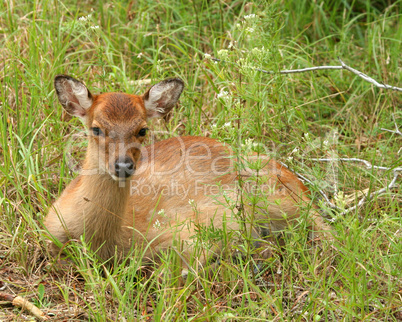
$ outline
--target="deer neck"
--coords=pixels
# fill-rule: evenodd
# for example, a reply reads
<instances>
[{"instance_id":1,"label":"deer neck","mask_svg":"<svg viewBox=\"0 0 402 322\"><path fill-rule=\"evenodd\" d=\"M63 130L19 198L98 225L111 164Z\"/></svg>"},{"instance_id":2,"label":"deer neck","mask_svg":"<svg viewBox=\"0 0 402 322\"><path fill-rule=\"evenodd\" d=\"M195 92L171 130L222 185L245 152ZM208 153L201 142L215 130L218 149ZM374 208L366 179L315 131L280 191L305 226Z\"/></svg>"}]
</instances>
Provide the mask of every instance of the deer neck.
<instances>
[{"instance_id":1,"label":"deer neck","mask_svg":"<svg viewBox=\"0 0 402 322\"><path fill-rule=\"evenodd\" d=\"M99 173L100 171L94 167L91 167L88 162L85 162L80 177L80 187L77 191L81 200L78 205L81 209L77 209L83 216L82 220L83 228L87 241L90 241L94 250L98 248L103 244L102 249L98 252L101 257L110 257L114 251L115 246L120 246L120 240L122 237L122 227L124 224L124 216L130 192L130 180L120 182L115 180L107 173Z\"/></svg>"}]
</instances>

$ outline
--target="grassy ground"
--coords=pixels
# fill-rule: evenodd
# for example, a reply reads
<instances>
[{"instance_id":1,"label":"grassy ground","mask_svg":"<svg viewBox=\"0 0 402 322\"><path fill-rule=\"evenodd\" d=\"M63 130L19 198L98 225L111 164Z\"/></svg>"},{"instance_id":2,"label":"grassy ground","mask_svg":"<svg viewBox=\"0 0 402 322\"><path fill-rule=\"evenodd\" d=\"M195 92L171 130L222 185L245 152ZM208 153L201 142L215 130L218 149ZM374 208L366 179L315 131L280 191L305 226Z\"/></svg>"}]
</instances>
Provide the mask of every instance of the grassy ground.
<instances>
[{"instance_id":1,"label":"grassy ground","mask_svg":"<svg viewBox=\"0 0 402 322\"><path fill-rule=\"evenodd\" d=\"M253 68L275 71L325 65L339 65L337 58L381 82L401 87L401 1L257 1L195 0L87 2L40 0L27 2L8 0L0 3L0 102L1 108L0 131L0 285L7 293L21 295L51 315L53 320L129 321L138 320L236 321L240 320L309 321L402 321L402 315L402 197L399 189L389 190L344 215L341 210L354 206L361 198L360 192L369 193L387 186L393 177L393 172L366 168L361 164L348 162L319 162L312 159L327 157L362 158L376 165L394 168L402 165L401 136L380 129L395 129L395 123L402 128L401 93L379 89L347 71L331 70L286 75L261 73ZM255 269L252 256L254 251L245 233L227 232L233 241L226 243L226 248L244 254L238 258L223 254L212 278L198 271L183 281L177 276L179 258L174 252L166 254L157 268L142 265L140 251L136 250L129 265L121 265L106 273L84 246L75 245L70 248L75 263L62 271L54 267L48 255L42 222L49 206L76 174L68 162L82 159L86 139L76 135L83 130L79 121L62 114L53 87L54 76L61 73L71 75L85 82L93 92L120 91L141 94L148 87L134 82L148 78L154 83L167 77L180 77L187 84L180 103L169 120L152 122L153 138L158 140L175 135L195 135L210 136L236 145L238 152L265 147L278 159L310 180L309 186L337 234L334 242L313 248L304 229L295 228L291 234L285 234L281 246L272 246L272 256ZM0 300L0 321L24 320L29 314ZM321 188L341 209L333 212L318 197ZM225 60L219 63L206 58L204 53ZM208 238L215 232L209 231L199 238Z\"/></svg>"}]
</instances>

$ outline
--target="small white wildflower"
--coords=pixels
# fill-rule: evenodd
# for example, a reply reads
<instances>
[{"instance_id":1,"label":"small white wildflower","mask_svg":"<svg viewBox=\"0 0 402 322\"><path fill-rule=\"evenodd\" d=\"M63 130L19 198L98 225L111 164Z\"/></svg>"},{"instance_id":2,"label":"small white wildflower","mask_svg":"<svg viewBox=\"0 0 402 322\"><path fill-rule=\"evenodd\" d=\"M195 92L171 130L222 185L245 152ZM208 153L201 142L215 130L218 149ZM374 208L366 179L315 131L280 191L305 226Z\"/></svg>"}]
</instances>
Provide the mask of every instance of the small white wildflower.
<instances>
[{"instance_id":1,"label":"small white wildflower","mask_svg":"<svg viewBox=\"0 0 402 322\"><path fill-rule=\"evenodd\" d=\"M91 14L86 15L88 16L83 16L78 19L79 21L83 21L83 22L87 21L91 18Z\"/></svg>"},{"instance_id":2,"label":"small white wildflower","mask_svg":"<svg viewBox=\"0 0 402 322\"><path fill-rule=\"evenodd\" d=\"M247 148L251 148L253 144L253 139L251 138L249 138L245 140L245 145Z\"/></svg>"},{"instance_id":3,"label":"small white wildflower","mask_svg":"<svg viewBox=\"0 0 402 322\"><path fill-rule=\"evenodd\" d=\"M294 148L292 152L292 153L296 153L300 150L298 148Z\"/></svg>"},{"instance_id":4,"label":"small white wildflower","mask_svg":"<svg viewBox=\"0 0 402 322\"><path fill-rule=\"evenodd\" d=\"M188 202L192 207L193 205L194 207L195 203L193 199L189 199Z\"/></svg>"},{"instance_id":5,"label":"small white wildflower","mask_svg":"<svg viewBox=\"0 0 402 322\"><path fill-rule=\"evenodd\" d=\"M288 161L292 161L293 159L293 157L289 156L287 159Z\"/></svg>"},{"instance_id":6,"label":"small white wildflower","mask_svg":"<svg viewBox=\"0 0 402 322\"><path fill-rule=\"evenodd\" d=\"M92 29L99 29L99 25L96 25L94 26L89 27Z\"/></svg>"},{"instance_id":7,"label":"small white wildflower","mask_svg":"<svg viewBox=\"0 0 402 322\"><path fill-rule=\"evenodd\" d=\"M230 127L231 126L231 122L226 122L228 123L224 123L224 127Z\"/></svg>"},{"instance_id":8,"label":"small white wildflower","mask_svg":"<svg viewBox=\"0 0 402 322\"><path fill-rule=\"evenodd\" d=\"M137 56L137 58L141 58L143 55L143 53L141 51Z\"/></svg>"},{"instance_id":9,"label":"small white wildflower","mask_svg":"<svg viewBox=\"0 0 402 322\"><path fill-rule=\"evenodd\" d=\"M246 30L247 32L252 33L256 30L255 29L250 27L247 27Z\"/></svg>"},{"instance_id":10,"label":"small white wildflower","mask_svg":"<svg viewBox=\"0 0 402 322\"><path fill-rule=\"evenodd\" d=\"M204 53L204 58L207 59L211 59L212 57L210 54L206 53Z\"/></svg>"},{"instance_id":11,"label":"small white wildflower","mask_svg":"<svg viewBox=\"0 0 402 322\"><path fill-rule=\"evenodd\" d=\"M237 64L241 66L244 66L246 62L244 58L241 58L237 60Z\"/></svg>"},{"instance_id":12,"label":"small white wildflower","mask_svg":"<svg viewBox=\"0 0 402 322\"><path fill-rule=\"evenodd\" d=\"M334 195L334 199L335 203L339 208L344 209L345 209L346 205L346 199L344 194L343 191L339 191Z\"/></svg>"},{"instance_id":13,"label":"small white wildflower","mask_svg":"<svg viewBox=\"0 0 402 322\"><path fill-rule=\"evenodd\" d=\"M256 47L251 50L252 54L257 55L261 53L262 51L260 48Z\"/></svg>"},{"instance_id":14,"label":"small white wildflower","mask_svg":"<svg viewBox=\"0 0 402 322\"><path fill-rule=\"evenodd\" d=\"M222 99L225 103L226 104L230 104L232 99L231 98L230 94L229 92L222 89L221 90L219 94L217 94L217 98L220 99Z\"/></svg>"},{"instance_id":15,"label":"small white wildflower","mask_svg":"<svg viewBox=\"0 0 402 322\"><path fill-rule=\"evenodd\" d=\"M158 211L158 215L164 217L166 215L164 209L160 209L162 210Z\"/></svg>"},{"instance_id":16,"label":"small white wildflower","mask_svg":"<svg viewBox=\"0 0 402 322\"><path fill-rule=\"evenodd\" d=\"M330 144L329 145L329 141L328 140L324 140L323 144L324 148L328 149Z\"/></svg>"},{"instance_id":17,"label":"small white wildflower","mask_svg":"<svg viewBox=\"0 0 402 322\"><path fill-rule=\"evenodd\" d=\"M158 60L156 65L156 69L158 73L162 73L163 71L163 69L161 65L161 60Z\"/></svg>"},{"instance_id":18,"label":"small white wildflower","mask_svg":"<svg viewBox=\"0 0 402 322\"><path fill-rule=\"evenodd\" d=\"M304 133L304 135L305 139L309 139L309 133Z\"/></svg>"},{"instance_id":19,"label":"small white wildflower","mask_svg":"<svg viewBox=\"0 0 402 322\"><path fill-rule=\"evenodd\" d=\"M218 56L219 57L223 60L227 60L228 58L228 50L226 49L222 49L217 52Z\"/></svg>"},{"instance_id":20,"label":"small white wildflower","mask_svg":"<svg viewBox=\"0 0 402 322\"><path fill-rule=\"evenodd\" d=\"M229 51L230 50L235 49L237 41L230 41L229 45L228 46Z\"/></svg>"},{"instance_id":21,"label":"small white wildflower","mask_svg":"<svg viewBox=\"0 0 402 322\"><path fill-rule=\"evenodd\" d=\"M221 90L219 94L218 93L217 98L220 98L225 99L229 97L229 93L227 91Z\"/></svg>"},{"instance_id":22,"label":"small white wildflower","mask_svg":"<svg viewBox=\"0 0 402 322\"><path fill-rule=\"evenodd\" d=\"M244 17L245 20L253 19L257 17L256 14L250 14L245 16Z\"/></svg>"},{"instance_id":23,"label":"small white wildflower","mask_svg":"<svg viewBox=\"0 0 402 322\"><path fill-rule=\"evenodd\" d=\"M158 219L154 222L153 226L155 230L156 228L158 231L161 227L161 224L159 220Z\"/></svg>"},{"instance_id":24,"label":"small white wildflower","mask_svg":"<svg viewBox=\"0 0 402 322\"><path fill-rule=\"evenodd\" d=\"M240 99L236 99L234 102L234 108L237 109L243 109L243 106Z\"/></svg>"}]
</instances>

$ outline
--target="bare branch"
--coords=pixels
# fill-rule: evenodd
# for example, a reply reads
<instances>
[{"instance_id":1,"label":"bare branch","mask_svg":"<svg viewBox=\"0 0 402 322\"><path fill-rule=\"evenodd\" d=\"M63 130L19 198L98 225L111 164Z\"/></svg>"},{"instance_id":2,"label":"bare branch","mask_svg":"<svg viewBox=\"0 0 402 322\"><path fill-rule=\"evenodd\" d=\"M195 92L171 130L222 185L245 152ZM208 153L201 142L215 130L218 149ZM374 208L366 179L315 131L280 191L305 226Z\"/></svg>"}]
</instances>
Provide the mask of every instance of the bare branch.
<instances>
[{"instance_id":1,"label":"bare branch","mask_svg":"<svg viewBox=\"0 0 402 322\"><path fill-rule=\"evenodd\" d=\"M299 73L311 71L322 70L343 69L343 67L341 66L320 66L316 67L313 67L301 69L289 70L284 70L278 72L281 74L286 74Z\"/></svg>"},{"instance_id":2,"label":"bare branch","mask_svg":"<svg viewBox=\"0 0 402 322\"><path fill-rule=\"evenodd\" d=\"M325 200L328 205L330 208L340 210L340 208L338 207L330 201L328 197L323 191L324 190L318 189L319 192ZM301 174L297 172L294 173L298 176L298 177L304 181L308 182L309 184L314 186L314 183L305 177Z\"/></svg>"},{"instance_id":3,"label":"bare branch","mask_svg":"<svg viewBox=\"0 0 402 322\"><path fill-rule=\"evenodd\" d=\"M395 119L395 115L393 113L392 116L394 121L395 127L395 132L394 130L384 129L386 128L381 128L381 130L390 132L396 134L401 135L402 137L402 132L400 131Z\"/></svg>"},{"instance_id":4,"label":"bare branch","mask_svg":"<svg viewBox=\"0 0 402 322\"><path fill-rule=\"evenodd\" d=\"M369 169L374 168L372 169L385 170L402 171L402 168L393 168L378 166L372 165L369 161L357 158L324 158L316 159L318 158L313 158L312 161L328 162L341 161L347 161L364 163L365 166Z\"/></svg>"},{"instance_id":5,"label":"bare branch","mask_svg":"<svg viewBox=\"0 0 402 322\"><path fill-rule=\"evenodd\" d=\"M353 73L361 78L377 87L387 89L394 90L402 92L402 88L385 84L382 84L365 74L347 65L339 58L338 58L342 66L322 66L291 70L284 70L277 72L277 73L282 74L286 74L299 73L319 70L323 70L344 69L349 71ZM276 72L272 71L268 71L263 69L258 68L254 68L250 67L254 70L269 74L275 74ZM218 62L222 62L230 64L239 67L237 64L215 58L209 58L213 61Z\"/></svg>"},{"instance_id":6,"label":"bare branch","mask_svg":"<svg viewBox=\"0 0 402 322\"><path fill-rule=\"evenodd\" d=\"M375 196L381 195L390 190L399 187L396 183L400 172L402 172L402 167L394 168L379 166L372 165L369 161L361 159L355 158L323 158L319 159L313 158L312 161L328 162L343 161L359 162L364 164L367 169L389 170L393 170L393 178L387 187L380 189L362 197L357 205L350 207L346 209L343 209L335 205L321 189L318 190L319 192L325 200L326 204L332 209L340 211L339 215L344 215L363 205L366 201L371 199ZM294 173L302 180L314 186L314 183L303 175L297 172ZM285 164L281 162L280 163L287 168L289 167ZM334 221L335 219L331 220Z\"/></svg>"},{"instance_id":7,"label":"bare branch","mask_svg":"<svg viewBox=\"0 0 402 322\"><path fill-rule=\"evenodd\" d=\"M370 194L365 196L360 200L358 204L347 209L343 211L340 215L344 215L361 206L366 202L366 200L372 199L374 196L378 196L394 188L396 188L399 186L395 184L396 180L397 180L398 174L397 172L394 172L394 176L390 184L386 187L373 192Z\"/></svg>"},{"instance_id":8,"label":"bare branch","mask_svg":"<svg viewBox=\"0 0 402 322\"><path fill-rule=\"evenodd\" d=\"M378 83L377 81L363 73L353 68L348 66L339 58L338 58L341 63L343 68L351 72L360 77L366 81L371 83L380 88L396 90L397 91L401 91L402 93L402 88L385 84Z\"/></svg>"},{"instance_id":9,"label":"bare branch","mask_svg":"<svg viewBox=\"0 0 402 322\"><path fill-rule=\"evenodd\" d=\"M28 311L38 319L42 321L48 320L50 318L47 316L37 307L33 304L31 303L27 300L19 296L15 296L7 293L0 292L0 300L4 300L10 302L15 306L21 307L22 308Z\"/></svg>"},{"instance_id":10,"label":"bare branch","mask_svg":"<svg viewBox=\"0 0 402 322\"><path fill-rule=\"evenodd\" d=\"M389 170L393 170L393 178L387 187L380 189L369 194L363 197L362 198L357 205L350 207L342 212L340 215L344 215L361 206L368 200L373 198L374 196L378 196L394 188L397 188L398 186L396 183L400 172L402 172L402 167L392 168L372 165L369 161L361 159L355 158L338 158L334 159L328 158L324 158L320 159L311 159L314 161L335 162L333 161L344 161L359 162L364 164L368 169ZM331 206L332 203L328 205Z\"/></svg>"}]
</instances>

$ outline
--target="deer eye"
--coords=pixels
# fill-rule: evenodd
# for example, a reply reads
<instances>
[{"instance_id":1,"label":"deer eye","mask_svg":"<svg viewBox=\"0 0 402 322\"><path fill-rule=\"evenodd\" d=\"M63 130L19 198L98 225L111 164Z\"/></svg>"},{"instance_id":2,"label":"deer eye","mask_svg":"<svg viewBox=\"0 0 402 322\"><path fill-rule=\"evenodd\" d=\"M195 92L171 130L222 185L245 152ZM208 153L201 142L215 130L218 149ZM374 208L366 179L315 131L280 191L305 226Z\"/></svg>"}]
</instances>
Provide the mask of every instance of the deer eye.
<instances>
[{"instance_id":1,"label":"deer eye","mask_svg":"<svg viewBox=\"0 0 402 322\"><path fill-rule=\"evenodd\" d=\"M147 132L148 128L142 128L138 133L139 136L145 136Z\"/></svg>"},{"instance_id":2,"label":"deer eye","mask_svg":"<svg viewBox=\"0 0 402 322\"><path fill-rule=\"evenodd\" d=\"M98 127L92 127L91 129L92 133L96 136L99 136L103 134L102 130Z\"/></svg>"}]
</instances>

